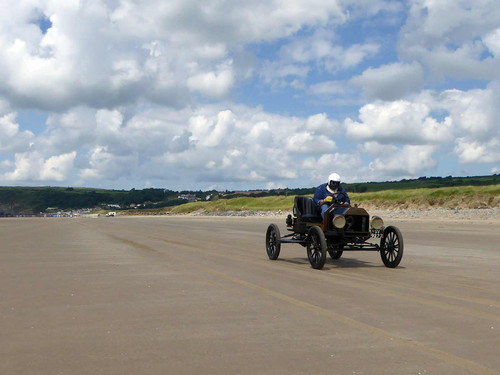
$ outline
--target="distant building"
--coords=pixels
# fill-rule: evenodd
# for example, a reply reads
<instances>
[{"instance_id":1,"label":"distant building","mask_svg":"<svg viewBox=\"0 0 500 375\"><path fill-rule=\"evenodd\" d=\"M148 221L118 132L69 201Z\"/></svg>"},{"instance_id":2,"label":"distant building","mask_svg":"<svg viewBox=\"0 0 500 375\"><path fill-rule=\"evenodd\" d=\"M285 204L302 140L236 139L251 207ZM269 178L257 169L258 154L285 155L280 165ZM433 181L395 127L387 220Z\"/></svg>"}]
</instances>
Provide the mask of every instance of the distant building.
<instances>
[{"instance_id":1,"label":"distant building","mask_svg":"<svg viewBox=\"0 0 500 375\"><path fill-rule=\"evenodd\" d=\"M188 200L186 201L190 202L195 202L197 201L197 197L195 195L191 194L182 194L178 196L178 199Z\"/></svg>"}]
</instances>

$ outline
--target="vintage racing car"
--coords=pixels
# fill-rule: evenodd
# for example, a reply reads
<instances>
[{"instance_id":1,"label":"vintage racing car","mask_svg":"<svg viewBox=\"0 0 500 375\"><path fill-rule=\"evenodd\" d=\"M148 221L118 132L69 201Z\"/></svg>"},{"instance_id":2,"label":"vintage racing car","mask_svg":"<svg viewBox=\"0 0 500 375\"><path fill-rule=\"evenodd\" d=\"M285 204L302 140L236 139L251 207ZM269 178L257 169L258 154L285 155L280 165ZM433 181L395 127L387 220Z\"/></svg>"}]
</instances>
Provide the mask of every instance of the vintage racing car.
<instances>
[{"instance_id":1,"label":"vintage racing car","mask_svg":"<svg viewBox=\"0 0 500 375\"><path fill-rule=\"evenodd\" d=\"M402 234L396 226L385 226L382 218L375 216L370 217L366 210L356 205L345 204L345 195L339 193L322 220L319 208L310 196L296 196L294 200L293 215L288 215L286 220L287 230L292 232L282 237L276 224L269 224L266 234L266 248L269 259L274 260L278 259L282 243L294 243L299 244L307 248L307 253L311 266L316 269L322 269L326 260L327 251L333 260L339 259L345 251L379 251L383 262L386 267L393 268L397 267L402 259L404 246ZM379 244L367 242L370 238L380 238Z\"/></svg>"}]
</instances>

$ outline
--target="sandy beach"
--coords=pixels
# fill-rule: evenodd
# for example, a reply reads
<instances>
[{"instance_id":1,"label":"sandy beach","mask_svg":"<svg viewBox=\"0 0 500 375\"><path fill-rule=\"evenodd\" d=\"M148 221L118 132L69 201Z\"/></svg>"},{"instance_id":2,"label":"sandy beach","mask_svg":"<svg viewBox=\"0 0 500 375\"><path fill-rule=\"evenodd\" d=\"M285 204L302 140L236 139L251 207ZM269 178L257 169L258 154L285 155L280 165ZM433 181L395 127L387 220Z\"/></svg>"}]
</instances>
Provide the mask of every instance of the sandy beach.
<instances>
[{"instance_id":1,"label":"sandy beach","mask_svg":"<svg viewBox=\"0 0 500 375\"><path fill-rule=\"evenodd\" d=\"M347 252L337 261L329 259L321 272L311 269L304 248L299 245L283 245L279 259L271 262L265 253L264 236L268 223L275 222L286 233L283 216L223 217L193 216L1 219L0 281L1 309L0 332L0 374L307 374L498 374L500 331L500 237L497 218L470 217L466 219L430 217L392 216L386 213L386 223L397 225L404 235L405 253L400 267L392 270L384 267L377 252Z\"/></svg>"}]
</instances>

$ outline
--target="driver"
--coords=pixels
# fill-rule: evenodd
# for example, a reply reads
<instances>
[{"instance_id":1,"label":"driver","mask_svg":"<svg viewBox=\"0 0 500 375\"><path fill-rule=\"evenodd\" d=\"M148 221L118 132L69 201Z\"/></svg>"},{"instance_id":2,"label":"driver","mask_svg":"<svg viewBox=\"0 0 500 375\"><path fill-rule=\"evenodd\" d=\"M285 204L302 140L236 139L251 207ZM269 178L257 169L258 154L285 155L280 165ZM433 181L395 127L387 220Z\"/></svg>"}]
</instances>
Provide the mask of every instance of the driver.
<instances>
[{"instance_id":1,"label":"driver","mask_svg":"<svg viewBox=\"0 0 500 375\"><path fill-rule=\"evenodd\" d=\"M329 207L332 202L337 200L346 203L350 204L350 200L344 188L340 184L340 176L336 173L331 173L328 178L328 182L318 186L314 195L314 202L320 207L321 213L321 217L324 218L324 214Z\"/></svg>"}]
</instances>

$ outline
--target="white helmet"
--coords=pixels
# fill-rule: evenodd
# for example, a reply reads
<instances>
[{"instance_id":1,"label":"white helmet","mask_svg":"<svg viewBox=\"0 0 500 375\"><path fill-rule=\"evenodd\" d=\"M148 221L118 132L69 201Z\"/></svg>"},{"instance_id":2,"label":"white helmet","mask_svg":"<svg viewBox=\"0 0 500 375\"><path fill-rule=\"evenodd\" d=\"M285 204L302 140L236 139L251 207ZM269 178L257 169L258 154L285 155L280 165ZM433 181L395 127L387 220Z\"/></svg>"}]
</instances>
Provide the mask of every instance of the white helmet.
<instances>
[{"instance_id":1,"label":"white helmet","mask_svg":"<svg viewBox=\"0 0 500 375\"><path fill-rule=\"evenodd\" d=\"M331 173L328 178L328 179L327 183L331 182L329 181L340 182L340 176L336 173Z\"/></svg>"}]
</instances>

